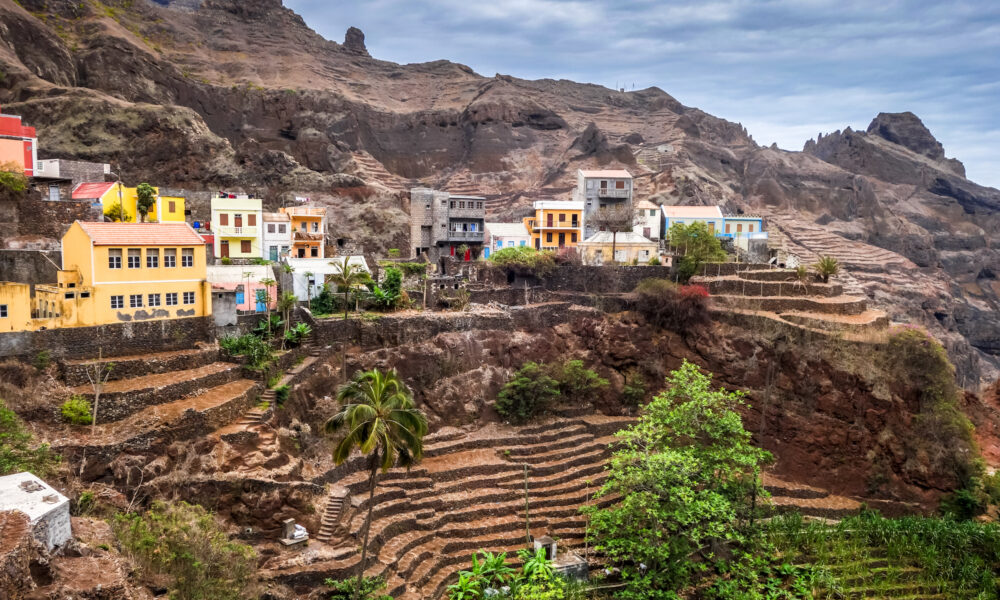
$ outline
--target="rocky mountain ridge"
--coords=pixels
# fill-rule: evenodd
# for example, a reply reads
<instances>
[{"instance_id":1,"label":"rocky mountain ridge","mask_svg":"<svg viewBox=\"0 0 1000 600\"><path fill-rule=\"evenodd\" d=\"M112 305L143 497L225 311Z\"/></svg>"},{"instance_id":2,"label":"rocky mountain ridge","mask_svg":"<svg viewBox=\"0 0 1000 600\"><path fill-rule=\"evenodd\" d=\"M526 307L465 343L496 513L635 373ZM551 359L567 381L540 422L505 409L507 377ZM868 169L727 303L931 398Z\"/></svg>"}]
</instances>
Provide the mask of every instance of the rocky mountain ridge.
<instances>
[{"instance_id":1,"label":"rocky mountain ridge","mask_svg":"<svg viewBox=\"0 0 1000 600\"><path fill-rule=\"evenodd\" d=\"M966 180L962 163L945 157L944 149L913 113L879 114L865 132L848 129L809 140L801 153L758 146L743 127L685 106L657 87L628 93L562 80L528 81L502 75L483 77L465 66L447 61L400 65L370 57L360 30L350 29L343 44L324 40L278 0L83 0L0 0L0 104L39 128L41 154L115 162L128 177L197 190L233 187L263 191L273 203L300 193L339 210L334 228L351 232L369 250L405 246L405 189L416 184L487 195L491 219L517 216L537 198L569 198L578 167L620 164L635 173L639 197L667 203L720 204L730 211L761 212L770 219L774 242L806 259L826 253L844 256L849 283L897 320L922 324L945 342L966 387L995 379L1000 365L1000 250L1000 192ZM864 260L881 249L892 252L891 259Z\"/></svg>"}]
</instances>

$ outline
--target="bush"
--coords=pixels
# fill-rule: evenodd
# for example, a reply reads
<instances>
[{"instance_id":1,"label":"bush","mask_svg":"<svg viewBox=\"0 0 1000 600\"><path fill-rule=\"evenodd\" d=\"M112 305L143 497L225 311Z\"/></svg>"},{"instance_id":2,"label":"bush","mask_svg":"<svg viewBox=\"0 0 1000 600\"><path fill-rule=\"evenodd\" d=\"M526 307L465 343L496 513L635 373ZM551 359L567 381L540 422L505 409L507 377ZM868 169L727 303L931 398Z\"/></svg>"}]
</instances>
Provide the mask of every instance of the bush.
<instances>
[{"instance_id":1,"label":"bush","mask_svg":"<svg viewBox=\"0 0 1000 600\"><path fill-rule=\"evenodd\" d=\"M230 257L226 256L221 258L220 261L222 265L230 265L232 264L232 260Z\"/></svg>"},{"instance_id":2,"label":"bush","mask_svg":"<svg viewBox=\"0 0 1000 600\"><path fill-rule=\"evenodd\" d=\"M45 371L51 363L51 352L48 350L42 350L36 354L33 364L38 371Z\"/></svg>"},{"instance_id":3,"label":"bush","mask_svg":"<svg viewBox=\"0 0 1000 600\"><path fill-rule=\"evenodd\" d=\"M359 585L356 576L342 581L326 579L323 584L333 588L328 600L393 600L390 596L379 592L387 587L386 580L382 577L363 578Z\"/></svg>"},{"instance_id":4,"label":"bush","mask_svg":"<svg viewBox=\"0 0 1000 600\"><path fill-rule=\"evenodd\" d=\"M582 265L582 258L579 251L576 247L569 246L559 247L554 256L554 260L557 265Z\"/></svg>"},{"instance_id":5,"label":"bush","mask_svg":"<svg viewBox=\"0 0 1000 600\"><path fill-rule=\"evenodd\" d=\"M551 369L551 376L558 381L558 389L562 395L572 400L591 400L602 391L608 387L609 383L606 379L602 378L594 371L586 368L581 360L569 360Z\"/></svg>"},{"instance_id":6,"label":"bush","mask_svg":"<svg viewBox=\"0 0 1000 600\"><path fill-rule=\"evenodd\" d=\"M69 399L63 403L60 410L63 417L67 422L76 425L90 425L93 421L91 404L87 399L80 395L74 395Z\"/></svg>"},{"instance_id":7,"label":"bush","mask_svg":"<svg viewBox=\"0 0 1000 600\"><path fill-rule=\"evenodd\" d=\"M647 264L651 266L660 266L661 262L658 256L654 256L649 259L649 260Z\"/></svg>"},{"instance_id":8,"label":"bush","mask_svg":"<svg viewBox=\"0 0 1000 600\"><path fill-rule=\"evenodd\" d=\"M500 249L490 255L489 261L495 265L518 275L544 277L552 272L556 266L555 259L552 252L546 251L539 251L529 246L519 246Z\"/></svg>"},{"instance_id":9,"label":"bush","mask_svg":"<svg viewBox=\"0 0 1000 600\"><path fill-rule=\"evenodd\" d=\"M284 384L273 388L275 392L275 401L278 406L282 406L289 396L291 388L288 384Z\"/></svg>"},{"instance_id":10,"label":"bush","mask_svg":"<svg viewBox=\"0 0 1000 600\"><path fill-rule=\"evenodd\" d=\"M254 369L259 369L270 363L273 358L273 350L268 342L253 334L246 334L238 337L227 336L219 340L220 347L233 356L242 356L246 358L248 366Z\"/></svg>"},{"instance_id":11,"label":"bush","mask_svg":"<svg viewBox=\"0 0 1000 600\"><path fill-rule=\"evenodd\" d=\"M336 310L335 298L328 283L324 283L319 293L311 302L311 308L314 313L318 315L326 315L331 314Z\"/></svg>"},{"instance_id":12,"label":"bush","mask_svg":"<svg viewBox=\"0 0 1000 600\"><path fill-rule=\"evenodd\" d=\"M184 502L168 503L156 501L146 515L120 514L115 517L112 527L124 553L128 554L137 565L148 574L168 577L171 598L179 600L240 600L251 583L256 565L256 554L250 546L230 541L225 529L218 524L212 514L200 506Z\"/></svg>"},{"instance_id":13,"label":"bush","mask_svg":"<svg viewBox=\"0 0 1000 600\"><path fill-rule=\"evenodd\" d=\"M640 282L635 289L637 310L651 323L660 327L684 334L709 321L708 302L709 292L702 286L697 285L681 286L664 279L647 279Z\"/></svg>"},{"instance_id":14,"label":"bush","mask_svg":"<svg viewBox=\"0 0 1000 600\"><path fill-rule=\"evenodd\" d=\"M635 407L639 406L645 397L646 391L645 383L641 375L634 368L625 374L625 379L622 394L623 403L628 406Z\"/></svg>"},{"instance_id":15,"label":"bush","mask_svg":"<svg viewBox=\"0 0 1000 600\"><path fill-rule=\"evenodd\" d=\"M548 375L544 367L534 362L527 362L518 370L513 379L507 382L498 395L495 405L497 412L503 417L517 423L522 423L545 411L551 403L557 399L559 395L558 382Z\"/></svg>"},{"instance_id":16,"label":"bush","mask_svg":"<svg viewBox=\"0 0 1000 600\"><path fill-rule=\"evenodd\" d=\"M26 430L14 412L7 408L5 402L0 398L0 476L25 471L29 471L40 477L44 477L50 473L61 458L50 451L48 444L34 445L32 434Z\"/></svg>"},{"instance_id":17,"label":"bush","mask_svg":"<svg viewBox=\"0 0 1000 600\"><path fill-rule=\"evenodd\" d=\"M19 193L24 192L27 188L28 180L19 164L11 161L0 164L0 187L14 193Z\"/></svg>"},{"instance_id":18,"label":"bush","mask_svg":"<svg viewBox=\"0 0 1000 600\"><path fill-rule=\"evenodd\" d=\"M287 330L284 335L285 341L293 345L297 345L301 344L302 340L307 337L312 333L311 327L307 324L303 322L299 322Z\"/></svg>"}]
</instances>

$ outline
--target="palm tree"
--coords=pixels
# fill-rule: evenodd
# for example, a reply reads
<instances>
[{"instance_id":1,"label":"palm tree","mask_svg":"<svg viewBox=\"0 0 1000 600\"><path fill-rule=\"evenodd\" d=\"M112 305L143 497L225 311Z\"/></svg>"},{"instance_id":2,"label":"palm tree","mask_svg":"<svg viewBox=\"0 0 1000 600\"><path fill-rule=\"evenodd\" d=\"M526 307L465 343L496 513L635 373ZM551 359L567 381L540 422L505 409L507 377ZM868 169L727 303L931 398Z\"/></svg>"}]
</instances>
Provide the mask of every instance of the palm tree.
<instances>
[{"instance_id":1,"label":"palm tree","mask_svg":"<svg viewBox=\"0 0 1000 600\"><path fill-rule=\"evenodd\" d=\"M278 309L281 313L284 321L284 328L282 340L282 348L284 348L287 337L292 310L293 310L298 302L298 299L295 294L289 291L284 291L278 299Z\"/></svg>"},{"instance_id":2,"label":"palm tree","mask_svg":"<svg viewBox=\"0 0 1000 600\"><path fill-rule=\"evenodd\" d=\"M825 256L821 256L818 262L812 265L816 272L822 279L824 283L828 283L831 276L838 275L840 268L839 261L831 256L827 255Z\"/></svg>"},{"instance_id":3,"label":"palm tree","mask_svg":"<svg viewBox=\"0 0 1000 600\"><path fill-rule=\"evenodd\" d=\"M260 283L264 285L265 307L268 326L268 337L270 338L271 334L270 311L270 303L271 301L270 288L278 283L272 278L261 278Z\"/></svg>"},{"instance_id":4,"label":"palm tree","mask_svg":"<svg viewBox=\"0 0 1000 600\"><path fill-rule=\"evenodd\" d=\"M341 405L341 410L326 422L324 428L326 433L331 434L347 429L334 448L333 459L336 465L344 463L356 448L369 457L370 468L368 511L364 529L361 561L359 567L355 598L363 580L367 559L369 535L379 470L383 472L397 464L408 469L422 458L424 436L427 432L427 421L423 412L415 408L411 392L394 369L387 372L375 369L368 371L358 371L352 380L339 389L337 397Z\"/></svg>"},{"instance_id":5,"label":"palm tree","mask_svg":"<svg viewBox=\"0 0 1000 600\"><path fill-rule=\"evenodd\" d=\"M331 275L331 279L338 287L343 289L344 293L344 309L345 307L344 319L348 319L348 306L349 296L351 289L365 281L367 274L363 271L359 265L350 264L349 257L345 256L342 263L338 262L333 262L330 264L340 267L340 271Z\"/></svg>"}]
</instances>

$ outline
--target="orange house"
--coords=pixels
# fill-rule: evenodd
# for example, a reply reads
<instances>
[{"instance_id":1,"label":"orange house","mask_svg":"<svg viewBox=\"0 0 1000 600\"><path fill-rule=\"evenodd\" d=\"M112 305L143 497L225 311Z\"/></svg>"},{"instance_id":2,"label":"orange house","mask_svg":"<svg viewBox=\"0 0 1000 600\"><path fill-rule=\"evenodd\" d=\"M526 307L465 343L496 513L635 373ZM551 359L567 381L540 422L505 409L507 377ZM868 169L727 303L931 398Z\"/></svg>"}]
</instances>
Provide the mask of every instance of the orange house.
<instances>
[{"instance_id":1,"label":"orange house","mask_svg":"<svg viewBox=\"0 0 1000 600\"><path fill-rule=\"evenodd\" d=\"M0 114L0 167L13 163L28 177L34 176L34 171L37 160L37 138L35 128L22 125L20 115Z\"/></svg>"}]
</instances>

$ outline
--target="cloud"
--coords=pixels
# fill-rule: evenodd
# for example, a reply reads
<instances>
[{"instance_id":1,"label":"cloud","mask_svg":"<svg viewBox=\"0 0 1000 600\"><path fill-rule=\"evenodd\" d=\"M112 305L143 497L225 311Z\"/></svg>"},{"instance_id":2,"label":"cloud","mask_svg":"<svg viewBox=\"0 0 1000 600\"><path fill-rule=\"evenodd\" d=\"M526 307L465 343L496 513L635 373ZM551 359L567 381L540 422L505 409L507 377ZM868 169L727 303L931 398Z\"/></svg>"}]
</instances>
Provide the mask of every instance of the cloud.
<instances>
[{"instance_id":1,"label":"cloud","mask_svg":"<svg viewBox=\"0 0 1000 600\"><path fill-rule=\"evenodd\" d=\"M990 0L963 0L947 3L925 0L752 0L510 0L483 2L464 0L374 0L335 4L324 0L284 0L323 36L339 41L351 24L365 31L369 52L378 58L405 63L445 59L466 64L484 75L504 73L526 78L558 78L638 89L657 85L684 103L745 125L759 143L777 142L783 148L798 149L815 133L847 127L864 128L877 113L909 110L919 115L951 155L965 162L970 179L1000 188L1000 111L995 110L1000 84L1000 3Z\"/></svg>"}]
</instances>

